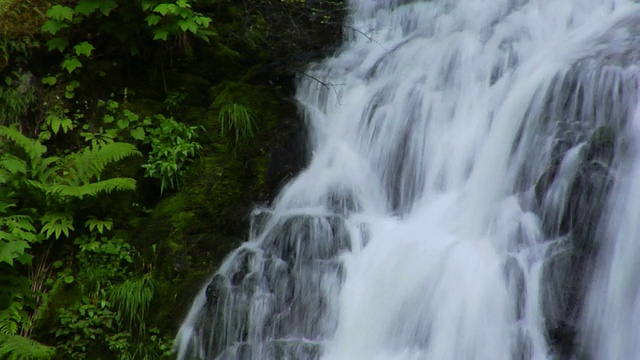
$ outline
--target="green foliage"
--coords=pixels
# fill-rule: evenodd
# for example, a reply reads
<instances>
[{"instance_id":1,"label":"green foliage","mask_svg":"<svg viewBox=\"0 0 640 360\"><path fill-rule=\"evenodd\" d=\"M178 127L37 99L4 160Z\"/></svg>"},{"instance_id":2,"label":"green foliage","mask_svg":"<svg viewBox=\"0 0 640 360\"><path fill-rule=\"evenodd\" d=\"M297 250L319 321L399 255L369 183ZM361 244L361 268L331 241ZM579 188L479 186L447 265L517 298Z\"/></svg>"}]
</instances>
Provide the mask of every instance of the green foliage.
<instances>
[{"instance_id":1,"label":"green foliage","mask_svg":"<svg viewBox=\"0 0 640 360\"><path fill-rule=\"evenodd\" d=\"M72 214L68 213L55 213L47 212L42 216L40 220L43 225L41 230L47 238L50 238L53 234L57 240L64 233L65 237L69 237L69 233L74 230L73 223L73 218Z\"/></svg>"},{"instance_id":2,"label":"green foliage","mask_svg":"<svg viewBox=\"0 0 640 360\"><path fill-rule=\"evenodd\" d=\"M0 216L0 264L5 263L9 265L13 265L15 260L21 264L29 264L32 258L26 251L35 243L39 242L41 239L38 235L31 218L25 215L10 215L6 213Z\"/></svg>"},{"instance_id":3,"label":"green foliage","mask_svg":"<svg viewBox=\"0 0 640 360\"><path fill-rule=\"evenodd\" d=\"M175 35L189 32L207 42L209 37L216 33L208 29L212 20L208 17L196 12L192 11L192 2L188 0L167 1L147 0L143 0L141 3L142 10L149 14L145 18L146 23L152 30L153 36L153 40L167 40L168 35Z\"/></svg>"},{"instance_id":4,"label":"green foliage","mask_svg":"<svg viewBox=\"0 0 640 360\"><path fill-rule=\"evenodd\" d=\"M92 216L90 216L88 220L85 222L85 226L91 231L96 231L100 234L103 234L107 231L112 229L113 225L113 221L110 219L101 220L96 218Z\"/></svg>"},{"instance_id":5,"label":"green foliage","mask_svg":"<svg viewBox=\"0 0 640 360\"><path fill-rule=\"evenodd\" d=\"M26 344L23 348L37 348L34 338L56 346L58 359L92 359L98 357L113 359L167 359L171 341L153 326L157 299L165 289L155 282L154 260L147 260L133 247L140 240L129 236L140 220L128 216L138 202L147 206L157 200L145 192L107 197L112 192L133 190L141 175L158 179L162 192L177 188L187 167L201 151L197 128L189 122L207 112L202 107L185 117L186 104L197 106L209 100L204 92L215 78L232 79L237 72L255 84L257 71L244 71L242 67L269 52L273 59L289 58L292 52L301 52L300 39L309 40L307 19L329 23L335 18L324 9L327 2L314 6L295 0L250 3L189 0L76 0L63 2L46 0L5 0L11 9L0 11L0 180L0 332ZM204 211L222 215L217 227L232 234L236 225L228 220L239 199L249 199L250 178L246 160L226 153L227 145L208 152L198 187L209 189L206 194L188 188L190 208L170 218L186 232ZM211 109L219 110L218 119L206 124L217 134L210 140L221 146L217 132L236 146L269 137L265 130L275 128L279 118L269 102L262 87L242 83L236 83ZM172 72L193 68L208 81L201 87L175 87ZM39 358L35 353L18 355L18 346L8 350L0 345L0 358ZM145 100L129 104L127 96L139 92ZM152 111L136 111L132 105L146 104L154 104ZM212 60L202 68L192 61L202 57ZM288 29L279 39L273 24ZM191 98L194 88L202 88L201 96ZM215 43L210 49L197 39ZM38 47L37 57L29 58L33 48ZM183 252L183 244L175 245L176 253ZM255 151L264 152L263 141Z\"/></svg>"},{"instance_id":6,"label":"green foliage","mask_svg":"<svg viewBox=\"0 0 640 360\"><path fill-rule=\"evenodd\" d=\"M41 31L50 37L46 43L49 51L57 51L66 55L59 67L70 75L85 66L82 64L97 52L102 52L106 50L96 48L97 42L87 36L87 28L96 28L105 36L111 36L124 42L121 46L129 50L132 55L137 55L142 47L129 35L137 33L148 33L151 39L166 42L171 37L178 37L190 34L206 41L215 33L211 28L211 18L193 10L193 0L137 0L133 1L99 0L78 0L75 7L58 4L51 6L46 12L47 21L41 26ZM132 23L130 19L136 19L138 23ZM77 43L71 43L79 39Z\"/></svg>"},{"instance_id":7,"label":"green foliage","mask_svg":"<svg viewBox=\"0 0 640 360\"><path fill-rule=\"evenodd\" d=\"M125 324L130 330L138 327L141 332L144 332L144 320L147 315L151 301L152 301L156 285L156 281L152 279L150 275L148 274L139 279L128 279L124 282L111 289L109 299L111 303L115 305L119 315L118 319L120 324Z\"/></svg>"},{"instance_id":8,"label":"green foliage","mask_svg":"<svg viewBox=\"0 0 640 360\"><path fill-rule=\"evenodd\" d=\"M81 289L84 296L69 306L58 310L59 326L55 327L54 334L59 352L67 359L90 359L87 355L92 348L98 347L109 350L109 358L120 359L156 359L167 358L171 348L167 340L159 336L157 329L147 327L146 323L149 310L155 292L156 282L149 273L135 279L130 271L133 264L136 253L128 243L120 238L91 234L77 238L75 242L79 249L76 257L78 269L74 284ZM90 224L97 224L95 218ZM103 225L110 221L101 221Z\"/></svg>"},{"instance_id":9,"label":"green foliage","mask_svg":"<svg viewBox=\"0 0 640 360\"><path fill-rule=\"evenodd\" d=\"M87 359L87 352L90 347L96 343L103 341L105 334L112 333L115 329L115 323L116 315L110 308L103 296L90 298L85 296L77 303L68 308L59 310L58 317L61 325L55 330L55 336L57 340L57 346L60 352L68 359Z\"/></svg>"},{"instance_id":10,"label":"green foliage","mask_svg":"<svg viewBox=\"0 0 640 360\"><path fill-rule=\"evenodd\" d=\"M69 237L75 229L73 224L74 214L68 211L58 211L52 210L58 208L63 209L71 199L97 195L116 191L133 190L135 186L135 179L120 177L102 180L101 175L107 166L130 156L139 154L134 145L126 143L112 143L96 147L86 147L79 151L62 157L54 156L46 156L47 149L39 140L29 138L13 127L0 126L0 137L5 138L4 148L0 146L0 246L0 262L12 265L16 260L24 265L32 260L26 251L34 244L48 238ZM23 201L30 197L37 200L27 201L41 204L41 209L18 209L19 195L23 196Z\"/></svg>"},{"instance_id":11,"label":"green foliage","mask_svg":"<svg viewBox=\"0 0 640 360\"><path fill-rule=\"evenodd\" d=\"M145 176L161 179L161 192L169 188L173 189L178 188L178 178L184 174L186 167L199 153L201 146L196 140L198 127L194 126L188 126L175 120L171 117L167 118L158 114L159 126L150 130L146 142L151 144L151 150L148 157L147 163L143 165L146 171Z\"/></svg>"},{"instance_id":12,"label":"green foliage","mask_svg":"<svg viewBox=\"0 0 640 360\"><path fill-rule=\"evenodd\" d=\"M8 360L48 360L53 359L56 354L56 349L39 343L31 339L19 335L5 334L0 333L0 358Z\"/></svg>"},{"instance_id":13,"label":"green foliage","mask_svg":"<svg viewBox=\"0 0 640 360\"><path fill-rule=\"evenodd\" d=\"M236 144L244 143L252 138L256 127L256 122L250 110L244 105L236 103L223 105L220 110L218 119L220 124L220 131L222 136L232 136Z\"/></svg>"},{"instance_id":14,"label":"green foliage","mask_svg":"<svg viewBox=\"0 0 640 360\"><path fill-rule=\"evenodd\" d=\"M25 296L18 291L12 294L12 299L7 307L0 311L0 359L31 360L37 360L41 359L46 360L51 359L56 353L55 348L46 346L24 336L33 327L32 319L27 312L24 304Z\"/></svg>"}]
</instances>

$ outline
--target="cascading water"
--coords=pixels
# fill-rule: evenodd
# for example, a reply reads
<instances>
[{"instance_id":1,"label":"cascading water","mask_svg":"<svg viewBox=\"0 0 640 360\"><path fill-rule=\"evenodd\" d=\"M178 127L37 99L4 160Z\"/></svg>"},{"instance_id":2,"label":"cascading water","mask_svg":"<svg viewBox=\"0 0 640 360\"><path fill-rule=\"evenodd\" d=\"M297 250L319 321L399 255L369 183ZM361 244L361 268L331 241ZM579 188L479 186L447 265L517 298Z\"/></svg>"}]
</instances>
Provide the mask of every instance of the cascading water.
<instances>
[{"instance_id":1,"label":"cascading water","mask_svg":"<svg viewBox=\"0 0 640 360\"><path fill-rule=\"evenodd\" d=\"M312 67L299 83L297 97L309 126L312 154L308 168L283 189L271 208L254 211L249 241L230 255L198 296L178 335L178 359L329 359L334 360L403 359L640 359L640 114L637 110L640 82L640 6L628 0L438 0L430 1L354 0L347 30L353 30L338 55Z\"/></svg>"}]
</instances>

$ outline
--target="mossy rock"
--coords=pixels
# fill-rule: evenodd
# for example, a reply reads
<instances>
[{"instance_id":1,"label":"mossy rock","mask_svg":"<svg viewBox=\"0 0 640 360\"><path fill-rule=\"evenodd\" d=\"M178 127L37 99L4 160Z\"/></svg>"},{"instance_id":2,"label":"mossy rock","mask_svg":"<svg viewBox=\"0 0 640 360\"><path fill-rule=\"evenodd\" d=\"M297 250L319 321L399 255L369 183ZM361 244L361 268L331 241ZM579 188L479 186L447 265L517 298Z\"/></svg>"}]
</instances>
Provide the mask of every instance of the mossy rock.
<instances>
[{"instance_id":1,"label":"mossy rock","mask_svg":"<svg viewBox=\"0 0 640 360\"><path fill-rule=\"evenodd\" d=\"M272 131L275 129L279 121L283 110L273 89L269 87L252 85L238 82L231 82L225 81L209 89L209 96L212 101L209 108L214 111L218 111L221 107L231 104L240 104L248 108L256 118L259 132Z\"/></svg>"},{"instance_id":2,"label":"mossy rock","mask_svg":"<svg viewBox=\"0 0 640 360\"><path fill-rule=\"evenodd\" d=\"M173 72L167 75L166 83L167 93L178 92L186 93L187 95L184 99L185 104L191 106L202 106L208 104L207 90L211 87L211 83L206 79L202 77L188 73L181 73Z\"/></svg>"}]
</instances>

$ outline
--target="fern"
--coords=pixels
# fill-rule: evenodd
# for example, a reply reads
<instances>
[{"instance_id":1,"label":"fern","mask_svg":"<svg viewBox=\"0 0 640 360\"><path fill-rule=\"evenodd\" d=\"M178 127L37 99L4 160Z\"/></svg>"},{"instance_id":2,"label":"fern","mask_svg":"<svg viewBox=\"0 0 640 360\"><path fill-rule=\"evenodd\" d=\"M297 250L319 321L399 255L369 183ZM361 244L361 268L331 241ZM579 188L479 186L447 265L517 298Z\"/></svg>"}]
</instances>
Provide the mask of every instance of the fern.
<instances>
[{"instance_id":1,"label":"fern","mask_svg":"<svg viewBox=\"0 0 640 360\"><path fill-rule=\"evenodd\" d=\"M17 306L18 303L13 302L7 309L0 311L0 335L16 335L20 327L21 320L22 316L21 316L19 308Z\"/></svg>"},{"instance_id":2,"label":"fern","mask_svg":"<svg viewBox=\"0 0 640 360\"><path fill-rule=\"evenodd\" d=\"M4 154L0 159L0 167L6 170L9 174L14 175L19 173L25 175L26 175L27 171L27 166L25 161L15 156L8 154Z\"/></svg>"},{"instance_id":3,"label":"fern","mask_svg":"<svg viewBox=\"0 0 640 360\"><path fill-rule=\"evenodd\" d=\"M101 174L105 167L111 163L116 162L128 157L141 154L133 144L127 143L115 142L96 147L88 148L73 158L76 172L76 176L79 183L86 184L94 177L99 180Z\"/></svg>"},{"instance_id":4,"label":"fern","mask_svg":"<svg viewBox=\"0 0 640 360\"><path fill-rule=\"evenodd\" d=\"M133 178L123 178L119 177L87 184L75 186L62 184L54 185L46 188L47 193L52 194L58 194L64 196L78 198L82 199L86 196L96 196L102 193L110 193L114 191L128 191L135 190L136 182Z\"/></svg>"},{"instance_id":5,"label":"fern","mask_svg":"<svg viewBox=\"0 0 640 360\"><path fill-rule=\"evenodd\" d=\"M47 346L28 338L17 335L0 334L0 358L8 360L48 360L53 359L56 353L55 348Z\"/></svg>"},{"instance_id":6,"label":"fern","mask_svg":"<svg viewBox=\"0 0 640 360\"><path fill-rule=\"evenodd\" d=\"M28 264L32 257L24 252L31 247L31 243L35 243L39 240L35 228L32 223L32 219L28 216L24 215L14 215L8 216L0 217L0 263L4 262L13 266L14 259L23 264Z\"/></svg>"},{"instance_id":7,"label":"fern","mask_svg":"<svg viewBox=\"0 0 640 360\"><path fill-rule=\"evenodd\" d=\"M0 136L5 137L6 139L11 141L21 148L29 157L33 161L34 161L42 157L46 152L47 148L38 141L30 138L21 133L15 126L8 127L6 126L0 126Z\"/></svg>"}]
</instances>

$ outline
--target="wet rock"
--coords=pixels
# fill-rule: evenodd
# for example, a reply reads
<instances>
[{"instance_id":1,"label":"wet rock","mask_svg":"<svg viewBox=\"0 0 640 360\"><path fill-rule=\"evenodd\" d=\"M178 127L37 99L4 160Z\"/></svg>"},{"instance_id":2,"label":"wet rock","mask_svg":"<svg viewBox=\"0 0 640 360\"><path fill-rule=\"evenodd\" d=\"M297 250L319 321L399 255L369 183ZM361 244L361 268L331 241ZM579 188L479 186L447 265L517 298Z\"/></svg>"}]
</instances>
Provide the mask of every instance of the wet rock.
<instances>
[{"instance_id":1,"label":"wet rock","mask_svg":"<svg viewBox=\"0 0 640 360\"><path fill-rule=\"evenodd\" d=\"M555 180L557 171L559 166L558 162L554 162L541 176L536 183L534 188L535 196L538 205L541 206L545 195L549 189L554 180Z\"/></svg>"},{"instance_id":2,"label":"wet rock","mask_svg":"<svg viewBox=\"0 0 640 360\"><path fill-rule=\"evenodd\" d=\"M269 157L266 176L266 185L273 197L284 184L295 176L303 169L307 166L309 149L307 143L307 133L301 121L296 118L282 121L277 132L284 135L281 141L272 148Z\"/></svg>"},{"instance_id":3,"label":"wet rock","mask_svg":"<svg viewBox=\"0 0 640 360\"><path fill-rule=\"evenodd\" d=\"M264 249L293 266L310 262L315 259L329 259L337 255L342 251L349 248L349 235L343 218L339 216L319 217L307 215L298 215L282 219L279 224L272 229L262 245Z\"/></svg>"},{"instance_id":4,"label":"wet rock","mask_svg":"<svg viewBox=\"0 0 640 360\"><path fill-rule=\"evenodd\" d=\"M348 190L342 189L337 189L330 192L327 204L327 208L331 211L341 215L347 215L360 210L361 206L353 193Z\"/></svg>"},{"instance_id":5,"label":"wet rock","mask_svg":"<svg viewBox=\"0 0 640 360\"><path fill-rule=\"evenodd\" d=\"M259 254L257 254L255 250L248 248L242 248L237 252L236 258L234 262L233 267L229 276L231 285L233 286L237 286L241 284L247 275L253 272L255 266L255 262L258 261Z\"/></svg>"},{"instance_id":6,"label":"wet rock","mask_svg":"<svg viewBox=\"0 0 640 360\"><path fill-rule=\"evenodd\" d=\"M548 330L548 334L551 347L553 348L558 355L564 358L569 358L573 354L573 350L575 347L575 338L577 333L575 327L565 322L560 322L558 325Z\"/></svg>"},{"instance_id":7,"label":"wet rock","mask_svg":"<svg viewBox=\"0 0 640 360\"><path fill-rule=\"evenodd\" d=\"M610 126L601 126L594 131L584 149L583 148L584 159L588 161L594 161L601 162L603 165L608 166L612 163L615 153L616 139L616 134L614 129Z\"/></svg>"},{"instance_id":8,"label":"wet rock","mask_svg":"<svg viewBox=\"0 0 640 360\"><path fill-rule=\"evenodd\" d=\"M209 283L206 290L206 295L208 307L217 305L219 299L225 295L223 295L228 285L227 281L222 274L216 274Z\"/></svg>"},{"instance_id":9,"label":"wet rock","mask_svg":"<svg viewBox=\"0 0 640 360\"><path fill-rule=\"evenodd\" d=\"M577 141L585 141L581 137L571 132L569 142L557 141L562 144L555 147L550 166L537 181L534 191L537 202L541 207L545 232L548 237L557 241L548 248L550 255L543 268L542 305L547 325L547 333L552 350L560 357L567 358L575 355L576 347L575 341L576 333L574 323L580 315L588 282L590 281L594 260L599 250L596 235L606 204L606 198L615 181L611 169L616 153L616 132L612 126L600 126L593 131L586 141L579 154L579 162L573 175L563 180L569 182L565 200L558 203L546 203L544 199L559 176L560 160L571 147L578 145Z\"/></svg>"}]
</instances>

